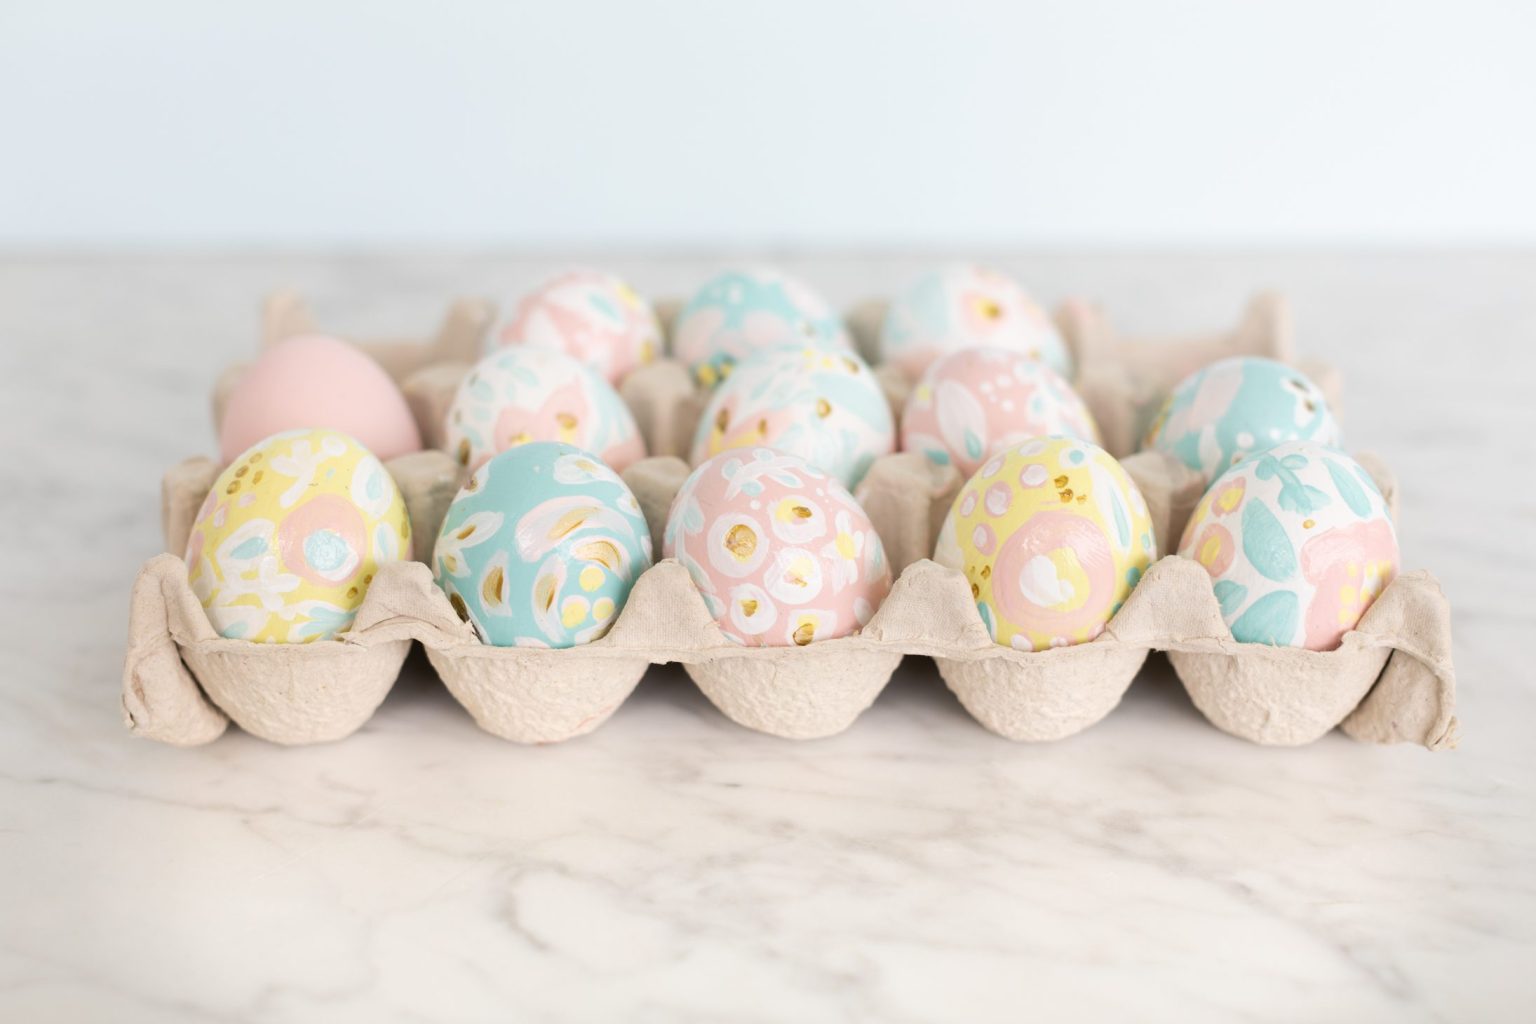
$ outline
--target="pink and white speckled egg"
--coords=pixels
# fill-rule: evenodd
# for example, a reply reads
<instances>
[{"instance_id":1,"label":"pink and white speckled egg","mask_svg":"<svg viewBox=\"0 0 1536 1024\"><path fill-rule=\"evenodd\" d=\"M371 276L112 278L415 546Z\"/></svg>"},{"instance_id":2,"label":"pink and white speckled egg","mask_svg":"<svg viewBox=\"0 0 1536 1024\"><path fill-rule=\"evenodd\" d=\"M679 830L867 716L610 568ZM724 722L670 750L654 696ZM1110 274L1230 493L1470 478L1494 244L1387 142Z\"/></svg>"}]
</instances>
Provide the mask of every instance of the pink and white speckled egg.
<instances>
[{"instance_id":1,"label":"pink and white speckled egg","mask_svg":"<svg viewBox=\"0 0 1536 1024\"><path fill-rule=\"evenodd\" d=\"M937 464L953 463L965 478L973 474L989 456L1031 437L1064 435L1098 443L1099 434L1087 406L1067 382L1045 364L1018 350L986 347L957 351L932 362L906 404L901 421L901 450L922 452Z\"/></svg>"},{"instance_id":2,"label":"pink and white speckled egg","mask_svg":"<svg viewBox=\"0 0 1536 1024\"><path fill-rule=\"evenodd\" d=\"M728 451L701 463L686 480L672 504L664 536L664 555L683 563L727 638L748 646L796 646L854 634L867 623L891 587L891 572L879 538L863 510L840 483L794 456L762 447Z\"/></svg>"}]
</instances>

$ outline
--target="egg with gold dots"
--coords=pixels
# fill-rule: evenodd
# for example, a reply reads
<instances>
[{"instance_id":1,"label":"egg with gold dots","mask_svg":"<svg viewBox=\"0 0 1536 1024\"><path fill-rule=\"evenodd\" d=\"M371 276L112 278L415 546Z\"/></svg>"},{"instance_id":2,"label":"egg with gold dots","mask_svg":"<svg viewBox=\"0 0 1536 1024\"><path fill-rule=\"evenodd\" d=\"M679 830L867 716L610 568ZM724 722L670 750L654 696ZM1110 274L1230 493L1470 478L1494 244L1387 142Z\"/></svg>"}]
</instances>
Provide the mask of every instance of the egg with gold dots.
<instances>
[{"instance_id":1,"label":"egg with gold dots","mask_svg":"<svg viewBox=\"0 0 1536 1024\"><path fill-rule=\"evenodd\" d=\"M871 369L853 352L802 346L763 351L738 364L732 375L713 392L698 425L692 449L692 461L695 465L720 452L743 447L766 446L794 455L853 489L876 458L894 450L896 429L890 407Z\"/></svg>"},{"instance_id":2,"label":"egg with gold dots","mask_svg":"<svg viewBox=\"0 0 1536 1024\"><path fill-rule=\"evenodd\" d=\"M493 646L572 647L599 639L610 629L640 574L652 565L651 534L634 495L615 471L589 452L561 443L534 442L507 449L480 466L470 477L449 508L433 549L433 575L459 617L469 623L482 641Z\"/></svg>"},{"instance_id":3,"label":"egg with gold dots","mask_svg":"<svg viewBox=\"0 0 1536 1024\"><path fill-rule=\"evenodd\" d=\"M684 482L672 504L664 534L664 556L677 559L689 573L726 638L747 646L802 646L855 633L868 623L891 587L891 570L879 537L863 509L836 479L783 451L756 447L731 450L703 462Z\"/></svg>"},{"instance_id":4,"label":"egg with gold dots","mask_svg":"<svg viewBox=\"0 0 1536 1024\"><path fill-rule=\"evenodd\" d=\"M1098 637L1157 555L1149 510L1137 486L1117 461L1096 444L1076 438L1050 437L1027 440L990 457L961 488L942 527L934 559L965 574L982 620L996 644L1036 651L1086 642Z\"/></svg>"},{"instance_id":5,"label":"egg with gold dots","mask_svg":"<svg viewBox=\"0 0 1536 1024\"><path fill-rule=\"evenodd\" d=\"M613 274L595 270L577 269L555 276L522 298L498 338L501 345L520 344L566 352L616 385L634 369L652 363L662 350L662 328L652 305L624 280Z\"/></svg>"},{"instance_id":6,"label":"egg with gold dots","mask_svg":"<svg viewBox=\"0 0 1536 1024\"><path fill-rule=\"evenodd\" d=\"M881 328L880 341L881 360L900 367L912 379L917 380L934 360L948 353L978 346L1011 349L1044 363L1069 380L1074 370L1066 344L1047 311L1011 277L991 268L963 263L933 269L910 283L889 305Z\"/></svg>"},{"instance_id":7,"label":"egg with gold dots","mask_svg":"<svg viewBox=\"0 0 1536 1024\"><path fill-rule=\"evenodd\" d=\"M1340 428L1320 387L1297 369L1275 360L1255 356L1236 356L1216 361L1183 379L1173 390L1147 432L1142 447L1168 454L1201 473L1207 484L1244 459L1285 442L1301 439L1334 446L1340 443Z\"/></svg>"},{"instance_id":8,"label":"egg with gold dots","mask_svg":"<svg viewBox=\"0 0 1536 1024\"><path fill-rule=\"evenodd\" d=\"M852 341L842 321L828 301L801 280L772 267L750 267L723 271L704 283L680 313L672 332L672 351L702 386L713 387L730 375L736 365L758 351L789 345L807 345L842 350L852 349Z\"/></svg>"}]
</instances>

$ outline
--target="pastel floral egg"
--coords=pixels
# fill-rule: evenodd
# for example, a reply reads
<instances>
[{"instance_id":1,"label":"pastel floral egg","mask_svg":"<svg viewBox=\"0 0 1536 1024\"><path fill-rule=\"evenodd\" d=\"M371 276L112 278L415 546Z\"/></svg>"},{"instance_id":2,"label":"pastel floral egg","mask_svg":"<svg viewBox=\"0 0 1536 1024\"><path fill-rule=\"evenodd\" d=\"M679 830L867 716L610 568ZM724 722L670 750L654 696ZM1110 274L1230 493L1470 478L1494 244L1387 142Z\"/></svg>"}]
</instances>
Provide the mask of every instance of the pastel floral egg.
<instances>
[{"instance_id":1,"label":"pastel floral egg","mask_svg":"<svg viewBox=\"0 0 1536 1024\"><path fill-rule=\"evenodd\" d=\"M462 381L447 418L447 449L464 465L475 470L498 452L533 441L562 442L593 452L619 472L647 454L638 427L627 406L604 378L565 352L514 345L486 355Z\"/></svg>"},{"instance_id":2,"label":"pastel floral egg","mask_svg":"<svg viewBox=\"0 0 1536 1024\"><path fill-rule=\"evenodd\" d=\"M751 448L719 455L699 465L687 479L673 502L664 534L664 557L675 558L687 569L724 634L736 643L752 646L788 646L852 635L867 623L891 588L891 572L880 541L864 511L837 481L794 456L766 448Z\"/></svg>"},{"instance_id":3,"label":"pastel floral egg","mask_svg":"<svg viewBox=\"0 0 1536 1024\"><path fill-rule=\"evenodd\" d=\"M519 344L566 352L616 385L632 370L652 362L662 350L662 329L652 306L626 282L612 273L590 270L575 270L557 276L523 298L498 338L502 346Z\"/></svg>"},{"instance_id":4,"label":"pastel floral egg","mask_svg":"<svg viewBox=\"0 0 1536 1024\"><path fill-rule=\"evenodd\" d=\"M934 559L966 573L979 613L995 643L1035 651L1094 640L1117 611L1156 556L1152 522L1142 494L1120 464L1094 443L1074 438L1033 438L991 456L961 489L942 528Z\"/></svg>"},{"instance_id":5,"label":"pastel floral egg","mask_svg":"<svg viewBox=\"0 0 1536 1024\"><path fill-rule=\"evenodd\" d=\"M565 648L591 642L606 634L626 601L635 580L653 563L650 532L634 494L614 471L590 453L566 444L534 442L501 452L476 470L451 504L433 550L435 579L460 617L471 624L482 641L490 645Z\"/></svg>"},{"instance_id":6,"label":"pastel floral egg","mask_svg":"<svg viewBox=\"0 0 1536 1024\"><path fill-rule=\"evenodd\" d=\"M1202 564L1209 574L1225 621L1239 642L1334 650L1398 571L1399 553L1389 509L1376 483L1356 461L1337 449L1305 440L1279 444L1234 466L1219 477L1195 507L1177 552Z\"/></svg>"},{"instance_id":7,"label":"pastel floral egg","mask_svg":"<svg viewBox=\"0 0 1536 1024\"><path fill-rule=\"evenodd\" d=\"M840 318L824 299L801 281L774 269L758 268L725 271L706 282L682 311L673 330L672 349L674 353L706 388L728 376L735 364L758 350L786 345L797 346L811 345L839 350L852 349L852 342Z\"/></svg>"},{"instance_id":8,"label":"pastel floral egg","mask_svg":"<svg viewBox=\"0 0 1536 1024\"><path fill-rule=\"evenodd\" d=\"M997 271L971 264L959 264L930 271L916 280L890 303L881 331L881 358L900 367L910 379L918 379L933 361L945 353L976 346L989 346L1017 350L1044 362L1063 377L1072 377L1072 363L1064 342L1050 315L1011 278Z\"/></svg>"},{"instance_id":9,"label":"pastel floral egg","mask_svg":"<svg viewBox=\"0 0 1536 1024\"><path fill-rule=\"evenodd\" d=\"M297 430L271 436L242 453L220 474L198 513L185 553L189 583L221 637L271 643L303 643L330 639L349 628L381 564L411 557L410 527L406 509L394 481L377 458L349 435L327 430Z\"/></svg>"},{"instance_id":10,"label":"pastel floral egg","mask_svg":"<svg viewBox=\"0 0 1536 1024\"><path fill-rule=\"evenodd\" d=\"M1282 363L1259 357L1233 357L1217 361L1189 376L1175 388L1147 434L1142 447L1167 453L1202 473L1207 483L1250 455L1289 440L1310 440L1327 445L1339 444L1339 428L1320 389L1301 372Z\"/></svg>"},{"instance_id":11,"label":"pastel floral egg","mask_svg":"<svg viewBox=\"0 0 1536 1024\"><path fill-rule=\"evenodd\" d=\"M1067 382L1048 366L1016 350L986 347L960 350L934 360L908 398L901 421L901 450L922 452L938 465L953 463L965 477L971 476L987 457L1028 438L1055 435L1071 436L1097 442L1100 436L1087 406Z\"/></svg>"},{"instance_id":12,"label":"pastel floral egg","mask_svg":"<svg viewBox=\"0 0 1536 1024\"><path fill-rule=\"evenodd\" d=\"M872 371L854 352L807 347L761 351L739 364L731 376L714 391L700 419L691 453L694 464L728 449L766 445L801 458L851 488L858 484L875 458L894 450L895 432L890 407Z\"/></svg>"}]
</instances>

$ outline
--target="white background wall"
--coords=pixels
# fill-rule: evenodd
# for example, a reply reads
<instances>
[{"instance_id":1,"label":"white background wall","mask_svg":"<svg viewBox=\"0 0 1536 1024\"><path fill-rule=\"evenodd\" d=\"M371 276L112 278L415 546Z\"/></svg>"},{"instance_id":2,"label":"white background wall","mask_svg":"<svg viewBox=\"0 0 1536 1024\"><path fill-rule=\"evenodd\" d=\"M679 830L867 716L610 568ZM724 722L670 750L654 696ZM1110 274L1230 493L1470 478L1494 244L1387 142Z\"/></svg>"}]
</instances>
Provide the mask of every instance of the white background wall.
<instances>
[{"instance_id":1,"label":"white background wall","mask_svg":"<svg viewBox=\"0 0 1536 1024\"><path fill-rule=\"evenodd\" d=\"M1536 4L1479 0L1385 3L1095 0L1069 3L600 2L385 4L363 1L266 0L250 3L0 0L0 242L5 248L193 244L413 244L525 246L599 243L905 245L1536 243Z\"/></svg>"}]
</instances>

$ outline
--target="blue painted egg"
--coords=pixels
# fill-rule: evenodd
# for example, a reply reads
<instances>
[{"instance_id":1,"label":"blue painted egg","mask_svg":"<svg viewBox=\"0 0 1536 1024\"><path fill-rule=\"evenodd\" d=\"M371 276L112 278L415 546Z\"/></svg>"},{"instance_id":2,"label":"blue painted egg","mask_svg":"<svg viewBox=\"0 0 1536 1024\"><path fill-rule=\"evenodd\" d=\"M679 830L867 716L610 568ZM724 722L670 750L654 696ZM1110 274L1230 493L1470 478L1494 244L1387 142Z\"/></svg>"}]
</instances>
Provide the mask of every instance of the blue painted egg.
<instances>
[{"instance_id":1,"label":"blue painted egg","mask_svg":"<svg viewBox=\"0 0 1536 1024\"><path fill-rule=\"evenodd\" d=\"M477 470L453 500L437 539L433 559L436 580L461 618L469 622L483 641L494 646L569 647L597 640L607 632L628 597L635 579L652 564L651 534L634 495L618 475L594 455L568 444L534 441L497 454Z\"/></svg>"},{"instance_id":2,"label":"blue painted egg","mask_svg":"<svg viewBox=\"0 0 1536 1024\"><path fill-rule=\"evenodd\" d=\"M734 365L755 352L784 345L799 346L809 345L840 350L852 349L852 342L840 318L824 298L798 279L769 267L725 271L706 281L679 315L672 336L672 352L704 386L711 387L729 375Z\"/></svg>"},{"instance_id":3,"label":"blue painted egg","mask_svg":"<svg viewBox=\"0 0 1536 1024\"><path fill-rule=\"evenodd\" d=\"M1202 474L1207 483L1248 456L1289 440L1308 440L1327 445L1339 445L1339 428L1319 387L1299 371L1278 361L1257 357L1233 357L1215 362L1186 378L1174 390L1148 432L1142 447L1168 453Z\"/></svg>"}]
</instances>

